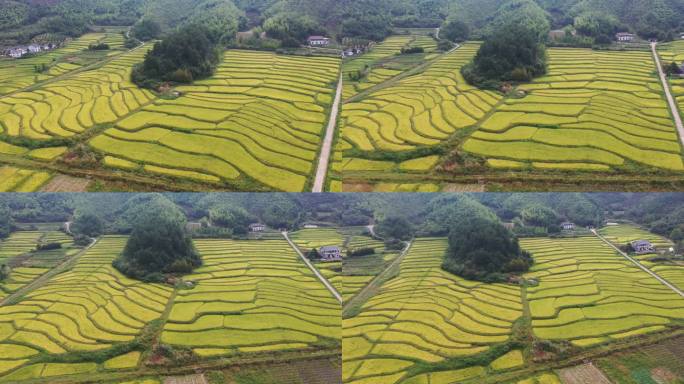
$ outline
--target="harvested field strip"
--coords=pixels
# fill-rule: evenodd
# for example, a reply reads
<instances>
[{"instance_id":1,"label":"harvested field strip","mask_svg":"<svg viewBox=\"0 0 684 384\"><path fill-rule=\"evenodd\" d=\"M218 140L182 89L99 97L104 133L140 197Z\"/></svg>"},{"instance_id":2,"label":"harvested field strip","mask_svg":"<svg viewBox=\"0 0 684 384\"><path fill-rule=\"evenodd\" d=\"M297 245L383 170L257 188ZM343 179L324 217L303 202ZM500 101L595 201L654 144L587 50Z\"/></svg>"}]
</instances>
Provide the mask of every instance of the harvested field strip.
<instances>
[{"instance_id":1,"label":"harvested field strip","mask_svg":"<svg viewBox=\"0 0 684 384\"><path fill-rule=\"evenodd\" d=\"M354 296L369 283L372 279L386 268L399 255L398 251L389 251L385 249L384 242L377 240L367 236L355 235L348 240L347 249L351 251L366 248L371 248L375 250L375 254L364 256L346 257L343 262L343 273L344 277L340 293L342 294L345 302Z\"/></svg>"},{"instance_id":2,"label":"harvested field strip","mask_svg":"<svg viewBox=\"0 0 684 384\"><path fill-rule=\"evenodd\" d=\"M311 348L324 339L340 340L340 306L321 283L315 277L285 240L242 241L217 240L201 240L196 242L205 264L187 279L199 282L195 289L179 292L162 335L162 341L168 344L193 348L199 355L230 355L238 352L247 353L281 350Z\"/></svg>"},{"instance_id":3,"label":"harvested field strip","mask_svg":"<svg viewBox=\"0 0 684 384\"><path fill-rule=\"evenodd\" d=\"M116 37L109 33L88 33L74 40L69 41L65 46L37 56L23 59L0 59L0 95L10 93L31 86L37 82L46 80L56 76L61 75L82 67L78 64L68 61L60 62L64 59L71 55L87 49L89 45L102 41L113 41ZM43 65L52 66L47 72L37 73L35 68ZM118 36L122 39L121 35L113 33ZM53 65L57 60L58 64Z\"/></svg>"},{"instance_id":4,"label":"harvested field strip","mask_svg":"<svg viewBox=\"0 0 684 384\"><path fill-rule=\"evenodd\" d=\"M68 137L84 132L97 125L111 123L150 102L154 97L152 93L146 90L142 90L129 81L132 65L141 62L146 52L144 48L123 54L100 68L76 74L45 85L34 91L22 92L0 99L0 124L4 133L10 136L20 136L35 139L47 139L55 137Z\"/></svg>"},{"instance_id":5,"label":"harvested field strip","mask_svg":"<svg viewBox=\"0 0 684 384\"><path fill-rule=\"evenodd\" d=\"M147 323L160 317L172 292L170 288L131 280L118 273L111 265L112 260L120 254L126 242L126 237L105 237L79 259L73 269L56 276L44 285L30 293L17 304L0 307L0 347L17 345L51 354L104 350L115 344L133 340ZM36 365L29 365L17 371L36 371L46 373ZM54 370L54 374L69 374L68 370ZM16 367L27 365L31 361L23 360Z\"/></svg>"},{"instance_id":6,"label":"harvested field strip","mask_svg":"<svg viewBox=\"0 0 684 384\"><path fill-rule=\"evenodd\" d=\"M536 336L542 339L567 340L578 346L587 346L664 329L674 321L684 318L684 300L652 277L621 256L595 236L572 239L521 239L522 247L533 254L535 265L527 277L540 280L538 286L528 288L533 330Z\"/></svg>"},{"instance_id":7,"label":"harvested field strip","mask_svg":"<svg viewBox=\"0 0 684 384\"><path fill-rule=\"evenodd\" d=\"M615 169L630 161L649 167L674 171L684 171L680 142L663 95L662 86L654 74L654 61L648 52L609 52L578 49L550 49L549 54L549 71L547 75L519 88L528 92L524 98L510 98L489 117L463 146L463 150L495 160L527 162L532 168L587 170L592 163L600 170Z\"/></svg>"},{"instance_id":8,"label":"harvested field strip","mask_svg":"<svg viewBox=\"0 0 684 384\"><path fill-rule=\"evenodd\" d=\"M463 280L442 270L441 265L447 246L446 239L418 239L402 262L400 274L383 285L379 293L365 303L361 312L355 317L343 320L344 383L426 383L430 377L434 382L449 382L446 378L459 379L474 378L484 373L485 368L473 367L457 372L438 372L407 378L406 371L418 363L437 363L453 357L470 356L486 351L494 344L505 342L509 339L513 322L523 314L519 288L514 286L485 284ZM437 376L446 381L435 381Z\"/></svg>"},{"instance_id":9,"label":"harvested field strip","mask_svg":"<svg viewBox=\"0 0 684 384\"><path fill-rule=\"evenodd\" d=\"M333 88L339 69L339 59L286 56L260 52L229 51L212 78L177 88L184 94L175 100L160 99L118 122L116 126L89 142L94 149L115 157L107 166L131 169L137 164L161 167L178 179L218 178L229 183L243 175L271 189L298 192L304 189L311 175L321 140L322 130L327 118L327 109L332 102Z\"/></svg>"},{"instance_id":10,"label":"harvested field strip","mask_svg":"<svg viewBox=\"0 0 684 384\"><path fill-rule=\"evenodd\" d=\"M36 192L53 177L50 173L39 171L15 168L16 167L3 166L5 167L0 167L0 192Z\"/></svg>"}]
</instances>

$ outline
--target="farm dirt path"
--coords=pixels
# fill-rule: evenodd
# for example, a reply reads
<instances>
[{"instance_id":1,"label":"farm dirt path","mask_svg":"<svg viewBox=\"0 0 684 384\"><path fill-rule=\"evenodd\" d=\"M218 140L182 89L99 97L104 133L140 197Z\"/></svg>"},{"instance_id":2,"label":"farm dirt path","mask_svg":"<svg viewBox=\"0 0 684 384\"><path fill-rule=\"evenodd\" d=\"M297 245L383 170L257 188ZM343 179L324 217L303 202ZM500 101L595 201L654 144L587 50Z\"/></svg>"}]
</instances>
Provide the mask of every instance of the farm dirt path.
<instances>
[{"instance_id":1,"label":"farm dirt path","mask_svg":"<svg viewBox=\"0 0 684 384\"><path fill-rule=\"evenodd\" d=\"M322 193L325 188L325 184L329 167L333 143L335 135L343 88L343 78L342 73L340 73L335 96L330 115L322 147L319 158L317 170L315 177L313 189L313 193Z\"/></svg>"},{"instance_id":2,"label":"farm dirt path","mask_svg":"<svg viewBox=\"0 0 684 384\"><path fill-rule=\"evenodd\" d=\"M73 256L64 261L63 263L47 272L33 281L7 297L4 300L0 301L0 306L13 303L19 298L23 297L23 296L44 284L55 276L64 272L73 266L80 258L84 254L97 243L100 239L92 239L91 244L84 248Z\"/></svg>"},{"instance_id":3,"label":"farm dirt path","mask_svg":"<svg viewBox=\"0 0 684 384\"><path fill-rule=\"evenodd\" d=\"M593 234L617 251L621 255L641 269L655 278L664 285L666 286L676 293L684 298L684 292L679 289L660 276L643 265L637 260L633 258L621 250L616 246L612 243L600 235L598 233L595 229L592 229Z\"/></svg>"},{"instance_id":4,"label":"farm dirt path","mask_svg":"<svg viewBox=\"0 0 684 384\"><path fill-rule=\"evenodd\" d=\"M651 49L659 74L660 79L667 98L668 103L676 125L682 145L684 145L684 126L676 101L672 94L667 77L663 70L660 58L657 52L657 43L653 42L655 43L651 43Z\"/></svg>"},{"instance_id":5,"label":"farm dirt path","mask_svg":"<svg viewBox=\"0 0 684 384\"><path fill-rule=\"evenodd\" d=\"M308 267L325 286L340 303L341 304L343 300L340 294L332 285L314 266L291 240L288 234L285 230L282 234L289 244L294 251L299 255L302 260Z\"/></svg>"}]
</instances>

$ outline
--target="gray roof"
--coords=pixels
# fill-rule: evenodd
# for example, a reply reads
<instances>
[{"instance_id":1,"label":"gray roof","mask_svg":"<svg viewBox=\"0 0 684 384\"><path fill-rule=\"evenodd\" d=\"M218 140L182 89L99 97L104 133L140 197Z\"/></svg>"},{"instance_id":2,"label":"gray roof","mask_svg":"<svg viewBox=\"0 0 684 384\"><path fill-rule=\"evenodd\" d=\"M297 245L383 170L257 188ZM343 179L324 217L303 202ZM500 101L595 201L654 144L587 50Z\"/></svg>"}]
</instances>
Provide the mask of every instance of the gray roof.
<instances>
[{"instance_id":1,"label":"gray roof","mask_svg":"<svg viewBox=\"0 0 684 384\"><path fill-rule=\"evenodd\" d=\"M637 240L630 243L634 246L652 246L652 243L648 241L644 240Z\"/></svg>"},{"instance_id":2,"label":"gray roof","mask_svg":"<svg viewBox=\"0 0 684 384\"><path fill-rule=\"evenodd\" d=\"M340 250L341 249L337 246L324 246L320 248L321 253L322 252L339 252Z\"/></svg>"}]
</instances>

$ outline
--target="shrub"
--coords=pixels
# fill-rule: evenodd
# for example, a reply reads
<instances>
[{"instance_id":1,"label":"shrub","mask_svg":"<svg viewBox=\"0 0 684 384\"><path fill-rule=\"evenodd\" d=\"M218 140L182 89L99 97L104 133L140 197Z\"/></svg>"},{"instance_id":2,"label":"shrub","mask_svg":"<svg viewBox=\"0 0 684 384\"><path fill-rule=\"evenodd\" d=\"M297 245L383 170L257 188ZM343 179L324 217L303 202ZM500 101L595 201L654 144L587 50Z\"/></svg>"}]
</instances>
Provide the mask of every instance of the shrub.
<instances>
[{"instance_id":1,"label":"shrub","mask_svg":"<svg viewBox=\"0 0 684 384\"><path fill-rule=\"evenodd\" d=\"M361 248L353 250L350 250L349 254L347 254L351 257L356 257L372 255L376 253L375 249L370 247L365 247L367 248Z\"/></svg>"},{"instance_id":2,"label":"shrub","mask_svg":"<svg viewBox=\"0 0 684 384\"><path fill-rule=\"evenodd\" d=\"M57 242L54 242L50 243L40 244L37 246L37 250L40 251L53 250L60 249L62 248L62 244Z\"/></svg>"}]
</instances>

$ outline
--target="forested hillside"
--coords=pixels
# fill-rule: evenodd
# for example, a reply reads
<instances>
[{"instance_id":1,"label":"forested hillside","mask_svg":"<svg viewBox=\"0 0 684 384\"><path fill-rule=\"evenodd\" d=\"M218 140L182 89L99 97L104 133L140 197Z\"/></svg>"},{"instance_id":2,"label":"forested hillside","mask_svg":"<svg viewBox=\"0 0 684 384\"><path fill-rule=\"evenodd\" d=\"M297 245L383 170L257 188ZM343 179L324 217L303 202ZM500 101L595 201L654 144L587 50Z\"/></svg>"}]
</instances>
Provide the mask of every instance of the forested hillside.
<instances>
[{"instance_id":1,"label":"forested hillside","mask_svg":"<svg viewBox=\"0 0 684 384\"><path fill-rule=\"evenodd\" d=\"M0 45L8 45L25 43L39 36L47 40L57 41L65 37L72 37L79 36L87 31L91 25L130 25L136 22L140 17L143 4L145 0L0 0Z\"/></svg>"}]
</instances>

